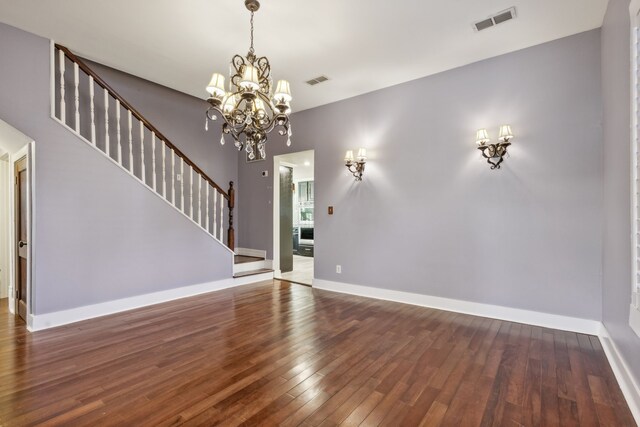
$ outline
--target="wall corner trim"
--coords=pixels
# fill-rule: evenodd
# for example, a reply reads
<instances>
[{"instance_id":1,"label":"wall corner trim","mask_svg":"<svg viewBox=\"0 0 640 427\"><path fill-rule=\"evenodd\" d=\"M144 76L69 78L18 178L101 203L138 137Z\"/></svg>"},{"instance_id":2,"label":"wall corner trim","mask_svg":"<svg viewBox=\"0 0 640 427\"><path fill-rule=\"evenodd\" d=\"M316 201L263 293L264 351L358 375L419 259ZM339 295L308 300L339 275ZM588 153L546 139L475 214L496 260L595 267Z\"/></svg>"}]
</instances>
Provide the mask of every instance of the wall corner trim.
<instances>
[{"instance_id":1,"label":"wall corner trim","mask_svg":"<svg viewBox=\"0 0 640 427\"><path fill-rule=\"evenodd\" d=\"M629 407L637 424L640 425L640 386L633 376L624 358L617 348L614 341L609 334L605 326L603 324L601 333L599 337L607 358Z\"/></svg>"},{"instance_id":2,"label":"wall corner trim","mask_svg":"<svg viewBox=\"0 0 640 427\"><path fill-rule=\"evenodd\" d=\"M629 324L631 328L635 333L640 338L640 306L636 306L635 304L630 305ZM640 301L640 295L636 294L636 301Z\"/></svg>"},{"instance_id":3,"label":"wall corner trim","mask_svg":"<svg viewBox=\"0 0 640 427\"><path fill-rule=\"evenodd\" d=\"M39 331L81 321L157 304L225 289L273 279L273 273L262 274L238 278L231 278L146 294L115 300L49 313L28 316L27 329L31 332Z\"/></svg>"},{"instance_id":4,"label":"wall corner trim","mask_svg":"<svg viewBox=\"0 0 640 427\"><path fill-rule=\"evenodd\" d=\"M432 308L520 323L593 335L599 335L603 326L600 321L507 307L426 295L393 290L323 280L314 278L313 283L314 288L390 301Z\"/></svg>"}]
</instances>

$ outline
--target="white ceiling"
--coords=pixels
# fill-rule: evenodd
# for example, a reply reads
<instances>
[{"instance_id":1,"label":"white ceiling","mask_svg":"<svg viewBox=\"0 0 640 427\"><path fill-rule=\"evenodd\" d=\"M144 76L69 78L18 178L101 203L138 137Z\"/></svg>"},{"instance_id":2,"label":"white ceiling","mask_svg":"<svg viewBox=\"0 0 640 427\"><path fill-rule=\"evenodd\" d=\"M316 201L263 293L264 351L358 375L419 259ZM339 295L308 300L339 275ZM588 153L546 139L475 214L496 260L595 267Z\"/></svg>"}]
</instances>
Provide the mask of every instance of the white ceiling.
<instances>
[{"instance_id":1,"label":"white ceiling","mask_svg":"<svg viewBox=\"0 0 640 427\"><path fill-rule=\"evenodd\" d=\"M608 0L323 0L319 1L287 0L264 0L255 18L255 52L270 59L274 79L288 79L292 86L294 111L298 111L393 85L601 26ZM82 56L198 97L206 98L205 87L213 70L227 73L229 61L235 53L246 54L249 42L249 14L241 0L108 0L0 0L0 21L55 40ZM517 7L518 18L479 33L473 31L471 24L512 6ZM311 87L303 82L320 75L327 75L331 81Z\"/></svg>"}]
</instances>

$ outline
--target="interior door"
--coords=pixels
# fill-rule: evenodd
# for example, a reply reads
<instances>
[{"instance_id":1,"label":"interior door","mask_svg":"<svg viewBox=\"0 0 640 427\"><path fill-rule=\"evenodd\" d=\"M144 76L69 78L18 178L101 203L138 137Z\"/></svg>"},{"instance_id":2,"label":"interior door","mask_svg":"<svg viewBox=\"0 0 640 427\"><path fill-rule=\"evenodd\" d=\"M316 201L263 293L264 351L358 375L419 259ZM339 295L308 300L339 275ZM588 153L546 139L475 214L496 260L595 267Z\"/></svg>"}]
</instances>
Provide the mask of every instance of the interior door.
<instances>
[{"instance_id":1,"label":"interior door","mask_svg":"<svg viewBox=\"0 0 640 427\"><path fill-rule=\"evenodd\" d=\"M285 166L280 166L280 175L279 179L280 195L280 268L281 272L289 272L293 270L293 178L293 169Z\"/></svg>"},{"instance_id":2,"label":"interior door","mask_svg":"<svg viewBox=\"0 0 640 427\"><path fill-rule=\"evenodd\" d=\"M28 265L27 261L28 257L27 226L28 205L27 184L27 159L26 156L15 162L15 181L16 189L15 193L16 243L16 289L17 311L20 317L26 321L27 313L27 301Z\"/></svg>"}]
</instances>

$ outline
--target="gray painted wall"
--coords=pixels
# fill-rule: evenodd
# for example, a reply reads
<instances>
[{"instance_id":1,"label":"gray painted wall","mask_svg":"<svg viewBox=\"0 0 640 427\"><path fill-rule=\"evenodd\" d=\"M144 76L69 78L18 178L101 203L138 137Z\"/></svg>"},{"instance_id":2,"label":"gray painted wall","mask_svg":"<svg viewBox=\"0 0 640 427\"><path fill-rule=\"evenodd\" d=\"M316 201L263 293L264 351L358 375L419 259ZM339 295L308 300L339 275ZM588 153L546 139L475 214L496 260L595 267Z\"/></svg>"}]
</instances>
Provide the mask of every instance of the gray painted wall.
<instances>
[{"instance_id":1,"label":"gray painted wall","mask_svg":"<svg viewBox=\"0 0 640 427\"><path fill-rule=\"evenodd\" d=\"M631 234L630 177L630 39L629 0L610 0L602 31L602 75L604 118L603 122L604 136L604 235L603 258L603 320L606 327L636 378L640 381L640 340L629 326L629 312L631 299L632 267L630 238Z\"/></svg>"},{"instance_id":2,"label":"gray painted wall","mask_svg":"<svg viewBox=\"0 0 640 427\"><path fill-rule=\"evenodd\" d=\"M239 200L240 246L272 251L272 178L261 178L260 170L273 169L272 155L315 148L316 229L315 278L600 320L601 316L602 214L602 119L599 30L595 30L325 106L293 114L293 146L288 149L281 138L270 137L267 162L240 165L239 180L243 190ZM499 124L511 123L516 138L502 170L491 171L474 146L475 129L486 126L495 140ZM346 148L368 147L369 159L363 182L356 183L342 163ZM334 216L326 215L328 205L336 206ZM335 274L335 264L342 264L342 274Z\"/></svg>"},{"instance_id":3,"label":"gray painted wall","mask_svg":"<svg viewBox=\"0 0 640 427\"><path fill-rule=\"evenodd\" d=\"M97 152L78 139L50 118L49 91L49 41L0 23L0 118L36 140L36 221L34 249L37 261L34 276L34 313L41 314L126 297L227 278L232 276L232 254L187 220ZM167 89L165 102L176 105L172 108L180 109L181 98L171 95ZM180 147L181 129L172 128L166 130ZM144 114L153 115L155 110L142 106ZM233 166L226 172L233 174ZM157 98L155 106L162 105Z\"/></svg>"}]
</instances>

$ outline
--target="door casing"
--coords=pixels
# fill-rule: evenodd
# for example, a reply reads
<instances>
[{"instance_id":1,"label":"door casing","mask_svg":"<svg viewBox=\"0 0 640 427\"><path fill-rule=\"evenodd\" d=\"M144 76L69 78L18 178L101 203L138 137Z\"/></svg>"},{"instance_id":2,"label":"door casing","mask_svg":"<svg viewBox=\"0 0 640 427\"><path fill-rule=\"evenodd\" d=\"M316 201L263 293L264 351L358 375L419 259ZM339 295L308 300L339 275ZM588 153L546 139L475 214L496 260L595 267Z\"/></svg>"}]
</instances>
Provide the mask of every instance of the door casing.
<instances>
[{"instance_id":1,"label":"door casing","mask_svg":"<svg viewBox=\"0 0 640 427\"><path fill-rule=\"evenodd\" d=\"M27 225L26 229L27 237L27 273L26 296L26 318L27 328L31 323L30 318L32 314L32 298L34 254L33 211L34 200L33 193L33 185L35 172L34 151L34 143L30 142L21 149L10 156L10 172L11 176L10 195L9 195L12 205L10 212L10 222L11 226L10 241L10 259L9 308L10 312L16 314L18 302L16 298L17 280L17 270L18 262L17 255L18 235L16 214L17 210L16 186L14 180L16 164L20 159L26 157L27 163L27 210L26 217Z\"/></svg>"}]
</instances>

